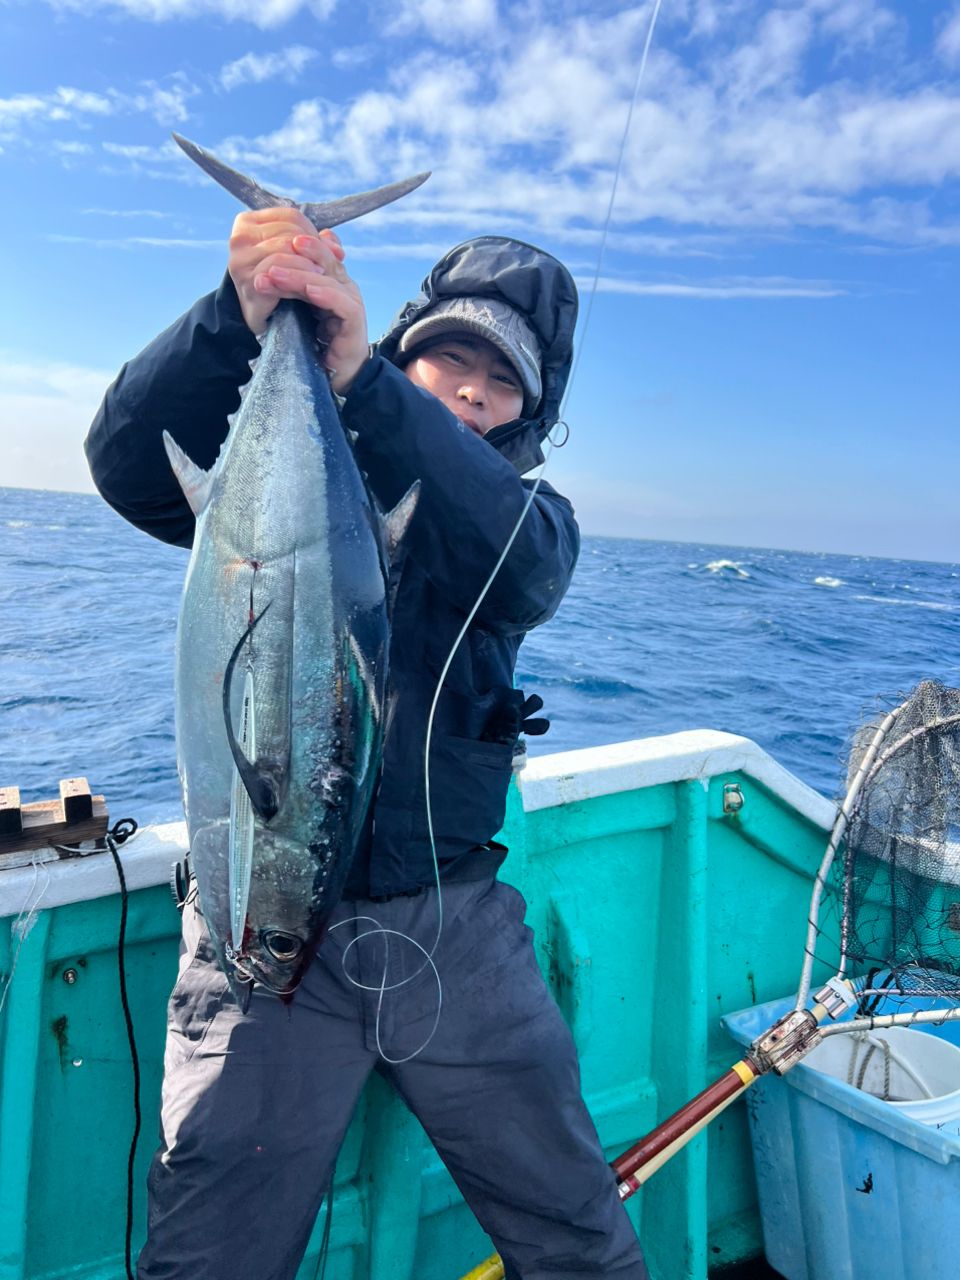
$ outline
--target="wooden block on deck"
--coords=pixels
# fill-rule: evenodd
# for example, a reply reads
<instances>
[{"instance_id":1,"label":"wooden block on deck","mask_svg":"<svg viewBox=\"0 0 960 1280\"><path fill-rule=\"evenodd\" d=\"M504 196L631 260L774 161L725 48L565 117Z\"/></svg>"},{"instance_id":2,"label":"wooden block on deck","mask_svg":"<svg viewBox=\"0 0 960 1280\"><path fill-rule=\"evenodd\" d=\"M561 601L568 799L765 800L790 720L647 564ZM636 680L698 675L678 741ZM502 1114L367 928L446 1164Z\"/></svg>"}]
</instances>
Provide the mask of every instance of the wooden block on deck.
<instances>
[{"instance_id":1,"label":"wooden block on deck","mask_svg":"<svg viewBox=\"0 0 960 1280\"><path fill-rule=\"evenodd\" d=\"M19 833L22 829L21 814L20 792L18 787L13 786L0 789L0 836Z\"/></svg>"},{"instance_id":2,"label":"wooden block on deck","mask_svg":"<svg viewBox=\"0 0 960 1280\"><path fill-rule=\"evenodd\" d=\"M70 845L103 837L106 833L109 820L107 807L103 796L90 796L90 817L76 822L64 821L64 799L59 799L29 804L19 809L23 828L19 833L0 834L0 867L4 866L4 855L13 854L58 845Z\"/></svg>"},{"instance_id":3,"label":"wooden block on deck","mask_svg":"<svg viewBox=\"0 0 960 1280\"><path fill-rule=\"evenodd\" d=\"M84 821L92 818L92 799L87 779L83 777L60 780L59 787L64 821L70 823Z\"/></svg>"}]
</instances>

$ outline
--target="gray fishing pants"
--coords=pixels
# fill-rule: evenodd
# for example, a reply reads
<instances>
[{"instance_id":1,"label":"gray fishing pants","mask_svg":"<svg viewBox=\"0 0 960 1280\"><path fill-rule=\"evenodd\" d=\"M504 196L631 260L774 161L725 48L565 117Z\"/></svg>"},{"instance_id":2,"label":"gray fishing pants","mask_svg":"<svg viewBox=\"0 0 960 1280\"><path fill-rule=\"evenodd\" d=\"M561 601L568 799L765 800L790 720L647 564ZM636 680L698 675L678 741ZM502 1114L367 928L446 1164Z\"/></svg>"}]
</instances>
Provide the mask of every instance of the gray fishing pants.
<instances>
[{"instance_id":1,"label":"gray fishing pants","mask_svg":"<svg viewBox=\"0 0 960 1280\"><path fill-rule=\"evenodd\" d=\"M138 1266L138 1280L294 1280L363 1082L374 1069L388 1079L420 1120L474 1213L504 1259L509 1280L612 1276L624 1280L647 1280L647 1269L581 1096L574 1044L536 964L521 894L501 882L453 884L442 891L443 931L433 958L442 980L442 1009L435 1033L419 1054L396 1066L381 1057L404 1058L429 1038L437 1010L437 982L429 965L408 983L385 994L377 1017L386 954L388 985L400 982L425 964L421 953L391 934L354 939L377 926L410 935L429 951L437 934L437 891L389 901L343 903L316 958L290 1006L257 987L246 1016L239 1011L213 958L203 919L190 903L185 907L180 973L170 1001L161 1120L161 1144L149 1174L149 1232ZM352 986L347 974L375 990Z\"/></svg>"}]
</instances>

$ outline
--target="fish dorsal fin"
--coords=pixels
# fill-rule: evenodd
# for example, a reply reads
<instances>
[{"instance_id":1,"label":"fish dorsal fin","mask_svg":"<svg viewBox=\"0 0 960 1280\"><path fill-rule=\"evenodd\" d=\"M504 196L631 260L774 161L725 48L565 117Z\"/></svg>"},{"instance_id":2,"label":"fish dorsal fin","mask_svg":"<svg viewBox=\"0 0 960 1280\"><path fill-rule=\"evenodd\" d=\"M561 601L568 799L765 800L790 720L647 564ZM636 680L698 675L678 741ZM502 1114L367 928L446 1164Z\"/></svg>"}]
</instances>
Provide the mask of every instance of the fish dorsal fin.
<instances>
[{"instance_id":1,"label":"fish dorsal fin","mask_svg":"<svg viewBox=\"0 0 960 1280\"><path fill-rule=\"evenodd\" d=\"M262 187L250 178L228 166L207 150L173 132L173 138L185 153L211 177L249 208L256 210L275 207L299 208L318 230L335 226L362 216L415 190L431 175L427 172L375 189L331 201L300 203L289 197L277 195Z\"/></svg>"},{"instance_id":2,"label":"fish dorsal fin","mask_svg":"<svg viewBox=\"0 0 960 1280\"><path fill-rule=\"evenodd\" d=\"M216 464L208 471L198 466L180 447L168 432L163 431L163 441L170 464L191 509L198 518L209 502L216 472Z\"/></svg>"},{"instance_id":3,"label":"fish dorsal fin","mask_svg":"<svg viewBox=\"0 0 960 1280\"><path fill-rule=\"evenodd\" d=\"M398 547L409 526L416 508L420 492L420 481L416 480L391 511L381 515L381 519L388 560L391 564L395 560Z\"/></svg>"}]
</instances>

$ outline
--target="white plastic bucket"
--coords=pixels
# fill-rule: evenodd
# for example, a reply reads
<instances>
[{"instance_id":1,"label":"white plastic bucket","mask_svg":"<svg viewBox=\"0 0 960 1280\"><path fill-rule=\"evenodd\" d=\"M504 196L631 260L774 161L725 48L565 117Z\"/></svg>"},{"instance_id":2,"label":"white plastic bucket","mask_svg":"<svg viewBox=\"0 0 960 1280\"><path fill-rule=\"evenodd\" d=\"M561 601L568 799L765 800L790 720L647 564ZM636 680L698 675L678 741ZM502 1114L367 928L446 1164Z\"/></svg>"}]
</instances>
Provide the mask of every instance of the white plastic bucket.
<instances>
[{"instance_id":1,"label":"white plastic bucket","mask_svg":"<svg viewBox=\"0 0 960 1280\"><path fill-rule=\"evenodd\" d=\"M805 1064L818 1071L846 1082L888 1102L904 1114L948 1132L960 1134L960 1048L946 1040L912 1027L891 1027L860 1033L830 1035L803 1059Z\"/></svg>"}]
</instances>

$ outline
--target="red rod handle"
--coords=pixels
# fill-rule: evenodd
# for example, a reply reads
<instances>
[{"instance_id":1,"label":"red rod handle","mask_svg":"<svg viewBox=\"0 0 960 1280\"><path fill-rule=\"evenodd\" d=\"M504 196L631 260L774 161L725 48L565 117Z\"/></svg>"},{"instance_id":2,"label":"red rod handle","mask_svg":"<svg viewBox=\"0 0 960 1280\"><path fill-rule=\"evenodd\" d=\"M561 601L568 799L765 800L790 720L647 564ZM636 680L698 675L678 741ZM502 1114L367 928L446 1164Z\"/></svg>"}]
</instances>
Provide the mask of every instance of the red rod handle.
<instances>
[{"instance_id":1,"label":"red rod handle","mask_svg":"<svg viewBox=\"0 0 960 1280\"><path fill-rule=\"evenodd\" d=\"M631 1183L636 1172L698 1125L703 1119L719 1109L750 1083L760 1072L758 1065L749 1058L739 1062L611 1163L621 1183ZM621 1188L621 1198L640 1188L639 1180L635 1185Z\"/></svg>"}]
</instances>

